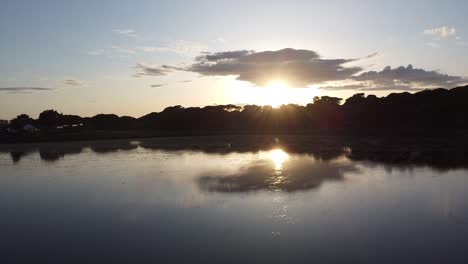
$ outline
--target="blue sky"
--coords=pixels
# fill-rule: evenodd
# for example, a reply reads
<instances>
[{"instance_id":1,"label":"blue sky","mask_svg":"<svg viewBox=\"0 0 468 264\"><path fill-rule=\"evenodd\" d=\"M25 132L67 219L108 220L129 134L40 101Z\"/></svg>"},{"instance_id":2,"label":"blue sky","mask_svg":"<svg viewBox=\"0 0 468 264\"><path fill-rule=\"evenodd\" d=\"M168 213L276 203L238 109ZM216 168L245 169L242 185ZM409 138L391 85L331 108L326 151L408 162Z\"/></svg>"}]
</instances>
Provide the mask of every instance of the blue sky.
<instances>
[{"instance_id":1,"label":"blue sky","mask_svg":"<svg viewBox=\"0 0 468 264\"><path fill-rule=\"evenodd\" d=\"M139 116L172 105L197 106L231 103L308 103L316 95L324 94L345 97L361 91L382 96L394 91L382 82L388 83L388 74L382 70L388 65L393 69L402 66L406 67L390 74L403 72L407 76L391 80L391 84L399 87L398 91L429 87L431 83L421 83L413 68L424 70L424 74L432 79L443 77L430 73L436 71L454 78L438 80L434 85L445 86L462 83L468 74L468 1L326 1L91 1L41 1L3 0L0 12L0 89L0 110L0 118L9 119L21 113L37 116L40 111L51 108L70 114L91 115L99 113ZM357 59L343 67L359 67L362 71L346 78L330 78L336 82L318 83L307 77L301 87L294 87L285 80L272 80L272 85L256 83L254 79L235 76L237 71L216 76L213 72L194 70L195 58L205 51L213 54L237 50L278 51L287 48L315 51L326 64L332 59ZM179 68L161 75L153 74L162 64ZM356 77L363 72L376 71L375 77L365 79ZM139 70L143 70L145 74L135 77ZM265 69L252 64L256 71ZM374 53L378 54L368 59L364 57ZM24 88L47 88L42 90Z\"/></svg>"}]
</instances>

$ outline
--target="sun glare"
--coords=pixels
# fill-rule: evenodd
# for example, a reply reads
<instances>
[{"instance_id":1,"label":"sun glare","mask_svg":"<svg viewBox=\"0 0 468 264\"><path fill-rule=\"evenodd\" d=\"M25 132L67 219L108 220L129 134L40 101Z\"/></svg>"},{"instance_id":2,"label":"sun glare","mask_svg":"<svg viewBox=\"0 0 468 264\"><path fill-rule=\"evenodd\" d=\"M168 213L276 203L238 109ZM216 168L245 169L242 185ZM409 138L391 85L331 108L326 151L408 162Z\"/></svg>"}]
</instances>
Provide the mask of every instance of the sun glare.
<instances>
[{"instance_id":1,"label":"sun glare","mask_svg":"<svg viewBox=\"0 0 468 264\"><path fill-rule=\"evenodd\" d=\"M244 104L269 105L276 108L284 104L294 104L305 105L312 102L314 96L320 95L320 91L315 87L305 87L301 88L293 87L285 80L279 79L274 79L262 86L257 86L244 82L226 79L225 83L221 84L226 86L229 92L224 95L227 102L234 102Z\"/></svg>"},{"instance_id":2,"label":"sun glare","mask_svg":"<svg viewBox=\"0 0 468 264\"><path fill-rule=\"evenodd\" d=\"M285 101L289 96L288 92L289 88L287 82L280 80L274 80L269 83L266 87L267 91L266 93L265 104L271 105L273 107L278 107L283 104L288 102Z\"/></svg>"}]
</instances>

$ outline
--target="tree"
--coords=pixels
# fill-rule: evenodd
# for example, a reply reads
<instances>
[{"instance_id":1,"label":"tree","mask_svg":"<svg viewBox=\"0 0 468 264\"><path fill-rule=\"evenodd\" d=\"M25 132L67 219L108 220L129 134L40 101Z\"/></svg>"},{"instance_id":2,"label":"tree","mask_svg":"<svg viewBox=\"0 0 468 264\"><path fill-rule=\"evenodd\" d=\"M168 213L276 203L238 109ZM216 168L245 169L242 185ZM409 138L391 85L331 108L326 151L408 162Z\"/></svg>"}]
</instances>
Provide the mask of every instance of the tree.
<instances>
[{"instance_id":1,"label":"tree","mask_svg":"<svg viewBox=\"0 0 468 264\"><path fill-rule=\"evenodd\" d=\"M48 128L56 128L61 122L62 116L63 115L54 110L46 110L41 113L40 113L38 121L40 126Z\"/></svg>"},{"instance_id":2,"label":"tree","mask_svg":"<svg viewBox=\"0 0 468 264\"><path fill-rule=\"evenodd\" d=\"M34 120L26 114L23 114L19 115L10 121L10 127L14 129L19 130L23 128L26 124L33 124L34 122Z\"/></svg>"}]
</instances>

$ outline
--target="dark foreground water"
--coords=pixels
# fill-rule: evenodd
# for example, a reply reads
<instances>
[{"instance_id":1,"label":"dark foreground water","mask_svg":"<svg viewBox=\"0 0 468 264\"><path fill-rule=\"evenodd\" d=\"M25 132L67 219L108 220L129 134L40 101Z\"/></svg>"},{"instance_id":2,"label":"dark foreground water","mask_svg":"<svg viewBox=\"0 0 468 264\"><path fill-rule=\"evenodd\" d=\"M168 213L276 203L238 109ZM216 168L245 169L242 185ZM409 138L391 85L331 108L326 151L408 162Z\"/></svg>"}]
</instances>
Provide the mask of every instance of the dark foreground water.
<instances>
[{"instance_id":1,"label":"dark foreground water","mask_svg":"<svg viewBox=\"0 0 468 264\"><path fill-rule=\"evenodd\" d=\"M383 162L372 159L353 159L352 149L288 152L277 146L268 149L234 151L229 144L213 146L209 151L192 146L190 151L177 146L169 150L156 144L150 147L140 142L70 143L16 147L0 152L0 263L323 263L468 263L468 171L461 166L433 166L429 163L413 165L409 162Z\"/></svg>"}]
</instances>

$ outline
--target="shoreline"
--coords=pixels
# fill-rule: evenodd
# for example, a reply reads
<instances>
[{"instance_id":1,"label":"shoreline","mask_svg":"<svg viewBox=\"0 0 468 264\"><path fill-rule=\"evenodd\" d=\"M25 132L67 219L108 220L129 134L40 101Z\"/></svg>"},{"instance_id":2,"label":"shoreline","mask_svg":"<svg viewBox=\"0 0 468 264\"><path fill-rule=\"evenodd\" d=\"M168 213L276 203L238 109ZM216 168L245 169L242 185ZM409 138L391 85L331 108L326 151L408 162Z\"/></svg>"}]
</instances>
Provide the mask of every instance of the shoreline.
<instances>
[{"instance_id":1,"label":"shoreline","mask_svg":"<svg viewBox=\"0 0 468 264\"><path fill-rule=\"evenodd\" d=\"M46 143L58 142L61 143L86 141L109 140L145 139L156 138L172 138L195 137L205 137L250 136L272 136L270 135L283 136L316 137L328 137L352 139L390 140L409 139L442 139L446 141L468 141L468 131L461 130L456 132L443 130L424 131L418 130L397 130L388 132L376 131L361 133L353 131L318 130L296 131L292 132L288 131L209 131L192 130L190 131L144 130L115 130L111 131L101 130L86 130L84 131L58 132L40 133L24 136L0 135L0 145L19 144Z\"/></svg>"}]
</instances>

